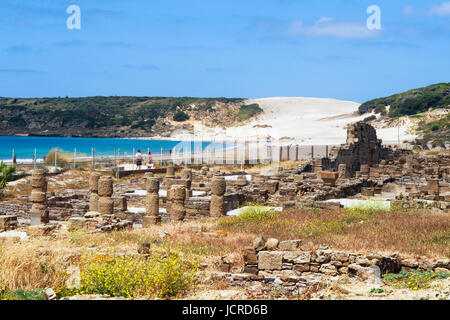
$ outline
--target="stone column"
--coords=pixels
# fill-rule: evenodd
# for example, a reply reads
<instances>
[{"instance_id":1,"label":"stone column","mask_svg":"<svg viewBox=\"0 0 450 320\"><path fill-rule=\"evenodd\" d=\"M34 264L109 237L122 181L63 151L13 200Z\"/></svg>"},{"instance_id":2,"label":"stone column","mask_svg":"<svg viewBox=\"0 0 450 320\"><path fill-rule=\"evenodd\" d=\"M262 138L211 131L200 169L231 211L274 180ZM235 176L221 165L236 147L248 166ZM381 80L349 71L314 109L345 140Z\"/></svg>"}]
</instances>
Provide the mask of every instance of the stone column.
<instances>
[{"instance_id":1,"label":"stone column","mask_svg":"<svg viewBox=\"0 0 450 320\"><path fill-rule=\"evenodd\" d=\"M113 181L112 177L108 176L101 176L98 181L98 194L99 198L97 211L102 215L114 215L114 202L111 197L113 193Z\"/></svg>"},{"instance_id":2,"label":"stone column","mask_svg":"<svg viewBox=\"0 0 450 320\"><path fill-rule=\"evenodd\" d=\"M182 171L182 179L185 180L186 180L186 200L188 200L192 195L192 170L186 169Z\"/></svg>"},{"instance_id":3,"label":"stone column","mask_svg":"<svg viewBox=\"0 0 450 320\"><path fill-rule=\"evenodd\" d=\"M166 177L169 178L174 178L175 176L175 172L174 167L172 163L170 163L166 169Z\"/></svg>"},{"instance_id":4,"label":"stone column","mask_svg":"<svg viewBox=\"0 0 450 320\"><path fill-rule=\"evenodd\" d=\"M159 212L159 182L158 178L154 177L151 175L146 174L146 188L147 192L146 201L145 206L146 204L146 213L143 219L143 228L147 228L153 225L161 223L161 218Z\"/></svg>"},{"instance_id":5,"label":"stone column","mask_svg":"<svg viewBox=\"0 0 450 320\"><path fill-rule=\"evenodd\" d=\"M33 171L31 179L32 192L31 193L31 201L33 204L30 212L31 220L31 225L36 225L40 223L45 224L49 222L49 211L47 205L47 198L46 194L47 190L47 181L44 169L37 169Z\"/></svg>"},{"instance_id":6,"label":"stone column","mask_svg":"<svg viewBox=\"0 0 450 320\"><path fill-rule=\"evenodd\" d=\"M95 172L90 175L89 182L90 200L89 207L89 211L98 211L98 203L99 199L98 190L98 182L101 176L101 174L97 172Z\"/></svg>"},{"instance_id":7,"label":"stone column","mask_svg":"<svg viewBox=\"0 0 450 320\"><path fill-rule=\"evenodd\" d=\"M185 217L186 213L185 209L184 204L186 193L186 187L179 185L173 185L170 189L168 193L168 202L167 209L170 215L171 221L183 221Z\"/></svg>"},{"instance_id":8,"label":"stone column","mask_svg":"<svg viewBox=\"0 0 450 320\"><path fill-rule=\"evenodd\" d=\"M211 182L211 193L212 191L210 206L210 216L217 217L223 216L226 214L225 210L224 195L226 191L226 180L222 177L214 177Z\"/></svg>"}]
</instances>

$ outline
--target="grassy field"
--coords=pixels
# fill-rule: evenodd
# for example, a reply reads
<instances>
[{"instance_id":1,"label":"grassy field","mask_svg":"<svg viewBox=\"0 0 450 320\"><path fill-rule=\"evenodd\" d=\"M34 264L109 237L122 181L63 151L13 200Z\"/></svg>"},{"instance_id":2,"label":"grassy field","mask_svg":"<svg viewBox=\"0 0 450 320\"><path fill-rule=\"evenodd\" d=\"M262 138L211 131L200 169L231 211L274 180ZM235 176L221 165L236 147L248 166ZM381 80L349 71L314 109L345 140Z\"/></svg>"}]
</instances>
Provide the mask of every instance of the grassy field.
<instances>
[{"instance_id":1,"label":"grassy field","mask_svg":"<svg viewBox=\"0 0 450 320\"><path fill-rule=\"evenodd\" d=\"M96 293L130 297L182 297L194 293L200 280L194 275L197 271L205 268L210 271L217 270L222 256L234 253L237 258L236 264L242 265L241 249L250 245L255 236L273 237L280 240L293 239L302 239L305 245L312 250L325 243L334 249L364 253L398 252L403 256L450 257L450 221L448 213L429 213L422 211L389 211L361 208L334 210L292 210L284 212L275 212L256 206L250 208L239 217L225 217L221 219L204 219L185 223L165 224L147 229L134 229L109 233L91 234L83 230L61 230L56 238L44 237L31 238L26 241L11 243L0 242L0 291L4 294L27 289L33 298L35 290L48 287L57 288L58 295L70 295L80 293ZM81 289L67 289L68 270L69 266L76 266L81 271ZM145 259L136 254L141 243L151 243L151 250ZM137 281L133 276L137 270L148 270ZM160 233L163 229L170 237L161 238ZM164 286L167 282L173 283L170 287ZM169 270L159 274L159 269Z\"/></svg>"}]
</instances>

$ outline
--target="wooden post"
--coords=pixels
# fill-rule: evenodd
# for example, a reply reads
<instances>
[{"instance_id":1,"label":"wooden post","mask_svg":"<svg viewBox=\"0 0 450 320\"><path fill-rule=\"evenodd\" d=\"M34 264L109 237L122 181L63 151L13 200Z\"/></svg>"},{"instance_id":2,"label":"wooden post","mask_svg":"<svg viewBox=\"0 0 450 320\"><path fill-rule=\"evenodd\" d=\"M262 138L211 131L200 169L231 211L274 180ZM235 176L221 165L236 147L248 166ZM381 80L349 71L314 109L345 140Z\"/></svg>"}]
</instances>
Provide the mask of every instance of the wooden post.
<instances>
[{"instance_id":1,"label":"wooden post","mask_svg":"<svg viewBox=\"0 0 450 320\"><path fill-rule=\"evenodd\" d=\"M296 161L299 161L299 147L297 143L296 148L296 158L295 156Z\"/></svg>"},{"instance_id":2,"label":"wooden post","mask_svg":"<svg viewBox=\"0 0 450 320\"><path fill-rule=\"evenodd\" d=\"M73 167L75 170L76 166L76 148L74 148L74 152L73 163Z\"/></svg>"},{"instance_id":3,"label":"wooden post","mask_svg":"<svg viewBox=\"0 0 450 320\"><path fill-rule=\"evenodd\" d=\"M311 158L314 159L314 145L312 145L311 148Z\"/></svg>"}]
</instances>

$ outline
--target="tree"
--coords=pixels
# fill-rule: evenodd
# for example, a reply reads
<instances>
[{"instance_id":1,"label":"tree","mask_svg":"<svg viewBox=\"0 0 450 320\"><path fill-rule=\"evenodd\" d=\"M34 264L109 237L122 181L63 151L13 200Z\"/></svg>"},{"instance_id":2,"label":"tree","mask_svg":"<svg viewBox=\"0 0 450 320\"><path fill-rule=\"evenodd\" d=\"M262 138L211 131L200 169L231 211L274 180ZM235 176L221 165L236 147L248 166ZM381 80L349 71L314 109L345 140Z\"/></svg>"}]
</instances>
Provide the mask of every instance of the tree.
<instances>
[{"instance_id":1,"label":"tree","mask_svg":"<svg viewBox=\"0 0 450 320\"><path fill-rule=\"evenodd\" d=\"M2 160L0 163L0 191L5 188L7 182L10 181L12 175L16 170L16 166L13 165L11 166L6 165Z\"/></svg>"}]
</instances>

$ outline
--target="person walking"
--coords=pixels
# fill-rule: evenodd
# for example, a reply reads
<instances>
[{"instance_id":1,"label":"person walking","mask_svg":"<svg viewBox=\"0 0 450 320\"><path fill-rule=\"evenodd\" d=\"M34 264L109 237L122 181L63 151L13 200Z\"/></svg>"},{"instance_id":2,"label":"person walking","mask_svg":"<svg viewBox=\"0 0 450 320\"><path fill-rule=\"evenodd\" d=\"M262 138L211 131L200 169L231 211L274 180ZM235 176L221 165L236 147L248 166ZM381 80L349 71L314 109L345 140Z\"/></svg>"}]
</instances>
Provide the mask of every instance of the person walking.
<instances>
[{"instance_id":1,"label":"person walking","mask_svg":"<svg viewBox=\"0 0 450 320\"><path fill-rule=\"evenodd\" d=\"M141 170L142 162L143 162L143 158L142 153L140 149L138 149L136 156L136 162L137 170Z\"/></svg>"},{"instance_id":2,"label":"person walking","mask_svg":"<svg viewBox=\"0 0 450 320\"><path fill-rule=\"evenodd\" d=\"M150 151L149 150L148 156L147 167L150 168L148 169L153 168L154 164L153 166L152 155Z\"/></svg>"}]
</instances>

